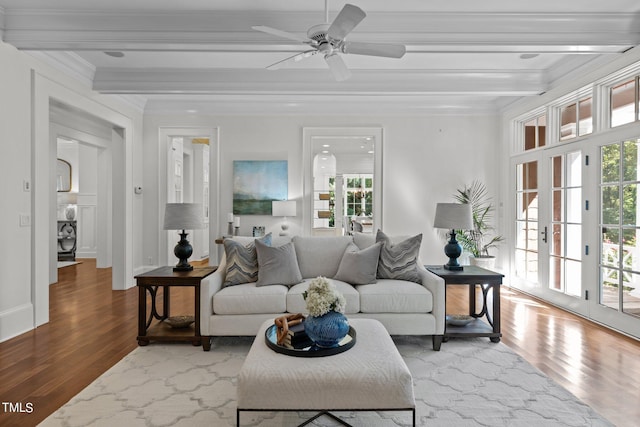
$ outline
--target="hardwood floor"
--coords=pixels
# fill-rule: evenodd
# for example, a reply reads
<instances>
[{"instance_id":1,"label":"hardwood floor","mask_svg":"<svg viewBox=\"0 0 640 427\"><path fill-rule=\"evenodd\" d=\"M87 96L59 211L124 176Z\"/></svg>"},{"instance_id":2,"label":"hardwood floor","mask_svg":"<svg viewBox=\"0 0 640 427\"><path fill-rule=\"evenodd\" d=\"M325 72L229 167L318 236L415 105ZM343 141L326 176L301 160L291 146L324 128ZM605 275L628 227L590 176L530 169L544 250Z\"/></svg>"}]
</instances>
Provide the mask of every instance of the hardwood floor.
<instances>
[{"instance_id":1,"label":"hardwood floor","mask_svg":"<svg viewBox=\"0 0 640 427\"><path fill-rule=\"evenodd\" d=\"M7 404L0 406L0 426L29 426L36 425L136 347L137 321L137 291L135 287L126 291L111 291L110 269L96 270L94 260L83 260L82 264L59 269L59 282L50 288L50 323L0 344L0 402L20 403L23 410L28 411L27 402L33 406L33 412L9 413ZM619 334L507 288L502 289L502 322L503 342L539 369L569 390L618 426L640 426L640 342ZM193 288L184 288L182 292L172 291L172 314L190 313L193 299ZM466 309L466 288L454 287L448 294L448 313L463 313ZM445 342L441 351L447 351Z\"/></svg>"}]
</instances>

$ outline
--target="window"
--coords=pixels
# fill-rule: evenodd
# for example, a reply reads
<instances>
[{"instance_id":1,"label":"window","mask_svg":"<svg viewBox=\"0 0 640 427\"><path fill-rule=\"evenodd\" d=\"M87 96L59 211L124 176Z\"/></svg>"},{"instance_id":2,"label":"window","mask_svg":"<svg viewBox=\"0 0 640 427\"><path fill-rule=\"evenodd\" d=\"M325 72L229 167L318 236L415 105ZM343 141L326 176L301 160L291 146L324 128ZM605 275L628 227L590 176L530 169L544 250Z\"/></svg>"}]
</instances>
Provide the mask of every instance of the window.
<instances>
[{"instance_id":1,"label":"window","mask_svg":"<svg viewBox=\"0 0 640 427\"><path fill-rule=\"evenodd\" d=\"M638 120L638 75L634 78L615 85L610 90L610 110L611 127L615 127L636 121Z\"/></svg>"},{"instance_id":2,"label":"window","mask_svg":"<svg viewBox=\"0 0 640 427\"><path fill-rule=\"evenodd\" d=\"M546 142L546 116L543 114L524 123L524 150L526 151L545 146Z\"/></svg>"},{"instance_id":3,"label":"window","mask_svg":"<svg viewBox=\"0 0 640 427\"><path fill-rule=\"evenodd\" d=\"M346 188L345 195L345 199L346 215L350 217L353 216L372 216L373 208L372 202L373 188L373 180L372 175L349 175L351 176L345 175Z\"/></svg>"},{"instance_id":4,"label":"window","mask_svg":"<svg viewBox=\"0 0 640 427\"><path fill-rule=\"evenodd\" d=\"M593 129L592 110L592 97L588 97L561 108L560 111L560 131L559 140L562 141L574 138L592 133Z\"/></svg>"}]
</instances>

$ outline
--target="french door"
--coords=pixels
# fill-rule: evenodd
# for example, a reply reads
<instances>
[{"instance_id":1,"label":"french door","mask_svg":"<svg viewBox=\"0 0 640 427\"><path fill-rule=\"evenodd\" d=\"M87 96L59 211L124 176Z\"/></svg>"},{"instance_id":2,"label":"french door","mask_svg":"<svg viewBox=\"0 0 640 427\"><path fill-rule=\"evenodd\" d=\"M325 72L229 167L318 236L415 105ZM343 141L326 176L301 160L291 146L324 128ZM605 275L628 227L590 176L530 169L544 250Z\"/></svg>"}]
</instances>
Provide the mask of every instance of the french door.
<instances>
[{"instance_id":1,"label":"french door","mask_svg":"<svg viewBox=\"0 0 640 427\"><path fill-rule=\"evenodd\" d=\"M569 145L555 148L542 150L515 161L513 169L515 176L515 243L513 260L515 280L515 286L560 306L584 315L588 315L588 292L590 284L584 280L584 258L590 249L584 242L584 218L588 207L583 194L583 176L585 172L585 161L583 151Z\"/></svg>"},{"instance_id":2,"label":"french door","mask_svg":"<svg viewBox=\"0 0 640 427\"><path fill-rule=\"evenodd\" d=\"M511 261L513 286L559 306L636 337L640 337L640 196L640 138L609 143L569 144L528 153L512 160L511 169L515 176L513 188L514 224L514 243Z\"/></svg>"}]
</instances>

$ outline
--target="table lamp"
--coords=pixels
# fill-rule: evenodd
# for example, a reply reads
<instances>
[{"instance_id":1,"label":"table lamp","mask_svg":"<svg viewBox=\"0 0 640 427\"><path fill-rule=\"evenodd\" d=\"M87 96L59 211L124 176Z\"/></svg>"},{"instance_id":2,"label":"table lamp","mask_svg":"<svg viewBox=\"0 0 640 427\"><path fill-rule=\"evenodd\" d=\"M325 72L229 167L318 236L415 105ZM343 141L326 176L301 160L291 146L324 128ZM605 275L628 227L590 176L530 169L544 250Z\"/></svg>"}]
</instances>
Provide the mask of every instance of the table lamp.
<instances>
[{"instance_id":1,"label":"table lamp","mask_svg":"<svg viewBox=\"0 0 640 427\"><path fill-rule=\"evenodd\" d=\"M286 236L288 233L288 226L286 218L289 217L296 217L296 202L293 200L286 200L282 201L272 201L272 216L280 216L285 219L281 225L282 231L279 235L282 236Z\"/></svg>"},{"instance_id":2,"label":"table lamp","mask_svg":"<svg viewBox=\"0 0 640 427\"><path fill-rule=\"evenodd\" d=\"M449 262L443 268L453 271L460 271L464 269L458 262L458 258L462 253L462 249L456 239L456 230L466 230L473 229L473 220L471 207L469 204L449 203L437 203L434 224L434 228L441 228L451 230L450 235L450 239L444 248L445 255L449 258Z\"/></svg>"},{"instance_id":3,"label":"table lamp","mask_svg":"<svg viewBox=\"0 0 640 427\"><path fill-rule=\"evenodd\" d=\"M194 203L167 203L165 211L164 226L164 230L183 230L178 234L182 237L174 249L174 254L179 260L178 264L173 268L173 271L192 271L194 267L189 264L188 259L193 253L193 249L186 237L189 234L184 230L200 229L204 228L203 217L203 205Z\"/></svg>"}]
</instances>

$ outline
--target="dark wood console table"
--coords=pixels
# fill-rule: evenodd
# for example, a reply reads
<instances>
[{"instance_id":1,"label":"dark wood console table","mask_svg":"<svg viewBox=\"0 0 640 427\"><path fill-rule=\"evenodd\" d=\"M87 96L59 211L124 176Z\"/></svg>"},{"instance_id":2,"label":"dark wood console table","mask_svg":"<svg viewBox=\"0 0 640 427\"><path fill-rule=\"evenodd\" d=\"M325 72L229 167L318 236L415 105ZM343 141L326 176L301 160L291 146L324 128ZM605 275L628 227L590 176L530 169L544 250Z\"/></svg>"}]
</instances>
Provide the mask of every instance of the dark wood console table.
<instances>
[{"instance_id":1,"label":"dark wood console table","mask_svg":"<svg viewBox=\"0 0 640 427\"><path fill-rule=\"evenodd\" d=\"M500 288L504 275L476 266L465 266L463 271L450 271L441 266L425 266L428 270L444 279L445 287L449 285L467 285L469 289L469 315L475 318L472 322L464 326L445 325L444 341L451 337L489 337L492 342L499 342L501 338L500 309ZM482 307L478 313L476 304L476 289L479 285L482 292ZM487 300L490 289L492 293L492 313L488 307ZM481 320L484 316L488 323Z\"/></svg>"},{"instance_id":2,"label":"dark wood console table","mask_svg":"<svg viewBox=\"0 0 640 427\"><path fill-rule=\"evenodd\" d=\"M209 337L201 337L200 320L200 285L202 280L217 270L217 267L209 267L195 268L191 271L174 272L172 267L166 266L135 276L138 291L139 301L138 334L137 338L139 346L145 346L151 341L183 341L190 342L194 345L202 345L205 351L209 351L211 343ZM194 301L194 325L187 328L172 328L163 321L170 317L170 290L171 286L190 286L194 287L195 296ZM159 287L163 287L162 312L158 311L156 298ZM151 310L147 316L147 292L151 298ZM154 318L159 321L152 325Z\"/></svg>"}]
</instances>

